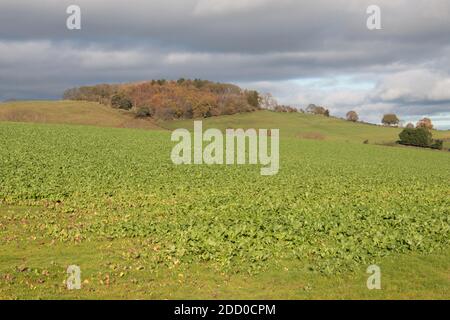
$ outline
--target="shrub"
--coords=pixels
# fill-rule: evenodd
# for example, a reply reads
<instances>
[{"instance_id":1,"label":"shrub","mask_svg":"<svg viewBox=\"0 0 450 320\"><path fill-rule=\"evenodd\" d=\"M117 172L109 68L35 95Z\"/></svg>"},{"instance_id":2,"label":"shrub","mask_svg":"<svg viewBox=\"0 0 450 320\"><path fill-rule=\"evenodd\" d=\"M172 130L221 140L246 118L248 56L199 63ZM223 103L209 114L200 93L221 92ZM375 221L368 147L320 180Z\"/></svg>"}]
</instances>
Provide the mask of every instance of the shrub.
<instances>
[{"instance_id":1,"label":"shrub","mask_svg":"<svg viewBox=\"0 0 450 320\"><path fill-rule=\"evenodd\" d=\"M432 145L430 146L432 149L443 150L443 140L442 140L436 139L438 140L434 140Z\"/></svg>"},{"instance_id":2,"label":"shrub","mask_svg":"<svg viewBox=\"0 0 450 320\"><path fill-rule=\"evenodd\" d=\"M289 113L294 113L298 110L290 106L280 105L278 105L272 110L276 112Z\"/></svg>"},{"instance_id":3,"label":"shrub","mask_svg":"<svg viewBox=\"0 0 450 320\"><path fill-rule=\"evenodd\" d=\"M125 95L121 94L115 94L117 95L113 95L111 99L111 105L112 107L126 110L130 110L132 107L133 106L131 100L128 99Z\"/></svg>"},{"instance_id":4,"label":"shrub","mask_svg":"<svg viewBox=\"0 0 450 320\"><path fill-rule=\"evenodd\" d=\"M330 115L329 110L321 106L316 106L315 104L311 104L306 108L306 112L318 115L323 115L327 117Z\"/></svg>"},{"instance_id":5,"label":"shrub","mask_svg":"<svg viewBox=\"0 0 450 320\"><path fill-rule=\"evenodd\" d=\"M159 119L166 120L172 120L176 118L175 114L175 110L171 107L169 106L165 106L167 107L157 109L155 113L155 117Z\"/></svg>"},{"instance_id":6,"label":"shrub","mask_svg":"<svg viewBox=\"0 0 450 320\"><path fill-rule=\"evenodd\" d=\"M432 135L430 131L424 128L405 128L399 135L400 139L399 143L405 145L417 146L422 147L429 147L432 145L433 141L432 139Z\"/></svg>"},{"instance_id":7,"label":"shrub","mask_svg":"<svg viewBox=\"0 0 450 320\"><path fill-rule=\"evenodd\" d=\"M151 117L152 115L152 110L148 107L141 107L137 109L136 113L136 117L139 118Z\"/></svg>"}]
</instances>

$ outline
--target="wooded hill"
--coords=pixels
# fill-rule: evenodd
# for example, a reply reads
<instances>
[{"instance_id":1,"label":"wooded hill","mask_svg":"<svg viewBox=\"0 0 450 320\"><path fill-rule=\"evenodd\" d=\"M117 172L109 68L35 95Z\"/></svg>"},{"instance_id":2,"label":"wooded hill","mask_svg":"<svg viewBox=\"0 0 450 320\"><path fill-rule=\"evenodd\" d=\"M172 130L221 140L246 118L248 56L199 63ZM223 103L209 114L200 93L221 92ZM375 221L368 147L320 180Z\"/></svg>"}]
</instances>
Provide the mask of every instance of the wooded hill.
<instances>
[{"instance_id":1,"label":"wooded hill","mask_svg":"<svg viewBox=\"0 0 450 320\"><path fill-rule=\"evenodd\" d=\"M93 101L116 108L135 111L137 117L151 117L163 120L200 118L254 111L260 109L260 98L258 92L254 91L244 90L234 84L218 83L199 79L191 80L180 79L176 81L154 80L145 82L121 84L103 84L69 89L64 92L64 99L70 100Z\"/></svg>"}]
</instances>

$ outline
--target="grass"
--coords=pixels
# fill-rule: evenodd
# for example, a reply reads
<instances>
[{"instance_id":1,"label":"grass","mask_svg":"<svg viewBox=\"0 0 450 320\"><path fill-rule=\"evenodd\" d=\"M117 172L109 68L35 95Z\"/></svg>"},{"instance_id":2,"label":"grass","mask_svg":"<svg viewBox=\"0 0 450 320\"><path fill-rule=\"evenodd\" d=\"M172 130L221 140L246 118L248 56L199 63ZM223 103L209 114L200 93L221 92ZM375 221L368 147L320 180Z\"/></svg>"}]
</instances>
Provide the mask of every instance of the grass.
<instances>
[{"instance_id":1,"label":"grass","mask_svg":"<svg viewBox=\"0 0 450 320\"><path fill-rule=\"evenodd\" d=\"M397 139L402 129L376 126L368 124L354 123L331 117L329 118L300 113L296 114L277 113L268 111L255 112L203 119L205 128L212 127L224 130L228 128L282 128L281 136L312 140L326 140L363 143L366 139L371 144L393 144ZM182 127L192 128L192 120L166 121L157 121L137 119L129 112L115 109L97 103L77 101L19 101L15 102L0 103L0 121L85 125L122 128L133 128L157 130L171 130ZM432 132L435 139L445 139L444 145L446 149L450 148L450 131L435 131Z\"/></svg>"},{"instance_id":2,"label":"grass","mask_svg":"<svg viewBox=\"0 0 450 320\"><path fill-rule=\"evenodd\" d=\"M18 101L15 102L0 103L0 121L24 122L41 123L68 124L88 125L104 127L132 128L151 129L159 129L151 120L136 119L131 113L106 106L97 103L76 101Z\"/></svg>"},{"instance_id":3,"label":"grass","mask_svg":"<svg viewBox=\"0 0 450 320\"><path fill-rule=\"evenodd\" d=\"M209 118L203 120L203 124L205 128L218 128L222 130L229 128L281 128L281 136L287 138L291 138L315 140L322 140L363 143L366 139L371 144L383 144L392 143L398 140L398 135L402 129L398 128L385 127L361 123L354 123L331 117L327 117L298 113L289 114L285 113L278 113L267 111L258 111L260 112L247 113L229 116L225 116ZM192 120L181 120L177 121L168 121L159 123L160 126L172 130L178 128L186 128L190 129L194 126ZM433 130L433 138L450 140L450 131L441 131Z\"/></svg>"},{"instance_id":4,"label":"grass","mask_svg":"<svg viewBox=\"0 0 450 320\"><path fill-rule=\"evenodd\" d=\"M353 135L343 138L341 128L327 130L334 133L324 140L299 139L293 124L283 115L274 114L285 122L268 123L273 113L261 113L234 116L207 120L207 125L222 128L237 126L273 127L281 123L281 167L278 176L260 177L259 166L174 166L170 160L170 132L44 124L0 123L0 243L2 250L0 261L0 298L365 298L448 298L450 225L449 220L449 200L450 162L448 153L410 148L393 148L363 144ZM65 270L69 264L80 264L85 282L81 291L69 292L64 288ZM373 263L381 265L383 274L383 290L376 292L365 289L366 267ZM260 126L253 117L265 117ZM377 137L384 140L381 131Z\"/></svg>"}]
</instances>

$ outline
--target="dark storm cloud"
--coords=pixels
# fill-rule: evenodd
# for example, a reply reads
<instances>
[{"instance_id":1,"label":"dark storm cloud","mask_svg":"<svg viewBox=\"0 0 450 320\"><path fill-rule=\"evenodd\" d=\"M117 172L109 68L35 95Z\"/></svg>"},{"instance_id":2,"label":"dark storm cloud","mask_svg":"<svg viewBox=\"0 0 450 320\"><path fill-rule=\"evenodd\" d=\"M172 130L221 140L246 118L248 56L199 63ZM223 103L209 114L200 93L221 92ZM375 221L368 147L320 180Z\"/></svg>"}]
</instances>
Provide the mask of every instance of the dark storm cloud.
<instances>
[{"instance_id":1,"label":"dark storm cloud","mask_svg":"<svg viewBox=\"0 0 450 320\"><path fill-rule=\"evenodd\" d=\"M77 85L104 82L120 82L158 78L199 77L213 80L245 83L256 86L262 81L267 81L264 87L281 93L280 99L287 103L302 104L311 99L321 99L338 113L353 105L369 112L375 110L390 110L429 114L450 110L447 96L450 67L450 2L446 0L378 0L324 0L306 1L284 0L149 0L112 1L102 0L54 0L32 1L3 0L0 4L0 99L58 97L65 88ZM293 79L319 78L331 79L347 75L355 81L346 84L346 88L324 89L295 84ZM82 30L70 31L66 29L66 8L73 3L82 8ZM382 12L382 30L370 31L366 28L366 8L373 4L380 5ZM358 76L373 84L372 89L356 90ZM413 83L423 83L428 92L419 96ZM297 95L278 88L281 82L288 89L304 91Z\"/></svg>"},{"instance_id":2,"label":"dark storm cloud","mask_svg":"<svg viewBox=\"0 0 450 320\"><path fill-rule=\"evenodd\" d=\"M1 24L0 37L6 39L14 39L33 40L40 39L107 42L117 45L121 43L156 43L164 47L181 47L192 51L254 53L297 51L311 51L343 47L354 42L379 42L378 49L385 49L396 42L425 43L442 45L442 40L448 40L448 31L450 27L450 6L446 0L417 1L329 0L304 1L286 0L269 1L261 0L243 0L239 1L219 0L150 0L113 1L99 0L94 1L80 0L76 1L56 0L32 1L2 0L0 15ZM64 29L66 16L65 9L74 2L81 7L83 15L83 30L74 33ZM378 3L382 9L383 31L371 32L366 29L366 9L369 5Z\"/></svg>"}]
</instances>

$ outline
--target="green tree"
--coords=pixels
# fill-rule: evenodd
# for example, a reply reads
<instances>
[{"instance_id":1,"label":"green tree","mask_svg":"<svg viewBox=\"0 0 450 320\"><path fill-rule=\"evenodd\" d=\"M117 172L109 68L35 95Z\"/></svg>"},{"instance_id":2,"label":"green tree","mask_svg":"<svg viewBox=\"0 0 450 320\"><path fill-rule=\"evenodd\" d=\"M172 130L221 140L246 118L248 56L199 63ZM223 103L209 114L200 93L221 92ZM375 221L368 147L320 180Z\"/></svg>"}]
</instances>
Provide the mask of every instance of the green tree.
<instances>
[{"instance_id":1,"label":"green tree","mask_svg":"<svg viewBox=\"0 0 450 320\"><path fill-rule=\"evenodd\" d=\"M398 125L398 124L400 121L396 114L385 114L382 119L382 123L385 125Z\"/></svg>"},{"instance_id":2,"label":"green tree","mask_svg":"<svg viewBox=\"0 0 450 320\"><path fill-rule=\"evenodd\" d=\"M248 104L254 107L259 109L261 100L260 99L259 93L257 91L251 90L253 91L248 91L246 92L247 100Z\"/></svg>"}]
</instances>

